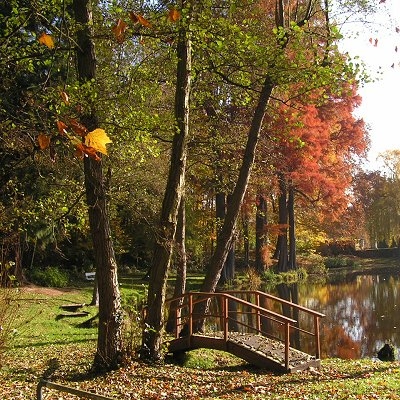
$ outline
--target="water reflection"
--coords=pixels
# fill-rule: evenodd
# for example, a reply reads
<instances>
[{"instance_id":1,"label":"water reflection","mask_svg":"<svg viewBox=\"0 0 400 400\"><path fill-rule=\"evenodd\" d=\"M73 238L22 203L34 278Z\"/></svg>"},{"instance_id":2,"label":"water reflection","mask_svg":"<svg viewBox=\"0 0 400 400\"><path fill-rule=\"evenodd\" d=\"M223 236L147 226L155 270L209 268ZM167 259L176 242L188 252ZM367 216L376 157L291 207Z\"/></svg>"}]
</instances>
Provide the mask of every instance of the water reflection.
<instances>
[{"instance_id":1,"label":"water reflection","mask_svg":"<svg viewBox=\"0 0 400 400\"><path fill-rule=\"evenodd\" d=\"M295 302L298 295L298 304L326 314L325 318L321 320L321 333L322 357L337 357L351 359L370 357L375 357L379 349L389 340L398 348L400 347L400 325L398 311L398 306L400 302L400 277L398 273L390 275L364 275L360 276L348 275L341 280L335 279L328 283L305 283L278 288L276 294L280 296ZM307 343L302 343L302 347L307 348ZM287 315L297 320L297 316Z\"/></svg>"}]
</instances>

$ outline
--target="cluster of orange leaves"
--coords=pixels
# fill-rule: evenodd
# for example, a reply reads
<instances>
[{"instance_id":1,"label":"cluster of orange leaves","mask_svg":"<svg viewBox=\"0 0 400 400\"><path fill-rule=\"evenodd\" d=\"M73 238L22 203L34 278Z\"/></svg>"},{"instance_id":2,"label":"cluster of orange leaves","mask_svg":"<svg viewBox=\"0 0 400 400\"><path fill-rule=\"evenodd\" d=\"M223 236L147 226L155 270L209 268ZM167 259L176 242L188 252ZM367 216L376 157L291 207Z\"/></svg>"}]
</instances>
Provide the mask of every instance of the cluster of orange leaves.
<instances>
[{"instance_id":1,"label":"cluster of orange leaves","mask_svg":"<svg viewBox=\"0 0 400 400\"><path fill-rule=\"evenodd\" d=\"M118 42L121 43L125 40L125 33L128 27L128 25L123 19L119 18L116 24L112 29L115 37ZM138 24L142 26L147 28L151 28L152 24L146 19L142 15L132 12L129 13L129 18L134 24ZM173 23L177 22L181 18L181 14L175 7L171 7L167 15L167 20Z\"/></svg>"},{"instance_id":2,"label":"cluster of orange leaves","mask_svg":"<svg viewBox=\"0 0 400 400\"><path fill-rule=\"evenodd\" d=\"M57 128L60 135L69 139L76 149L76 154L79 158L83 158L85 155L97 161L101 161L98 152L107 155L107 151L106 144L111 143L111 141L104 130L99 128L89 132L89 130L82 124L73 118L68 118L68 125L64 122L60 120L57 120ZM51 136L42 133L38 135L38 143L41 150L44 150L50 147L51 141ZM69 100L68 94L62 91L61 97L66 104Z\"/></svg>"}]
</instances>

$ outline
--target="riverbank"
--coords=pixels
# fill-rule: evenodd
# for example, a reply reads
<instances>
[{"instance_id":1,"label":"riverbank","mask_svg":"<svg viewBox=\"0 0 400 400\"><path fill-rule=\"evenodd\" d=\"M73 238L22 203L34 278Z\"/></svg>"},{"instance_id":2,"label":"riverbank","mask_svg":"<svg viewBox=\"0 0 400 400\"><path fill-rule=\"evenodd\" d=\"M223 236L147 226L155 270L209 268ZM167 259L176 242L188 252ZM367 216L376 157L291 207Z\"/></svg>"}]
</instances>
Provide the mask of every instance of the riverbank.
<instances>
[{"instance_id":1,"label":"riverbank","mask_svg":"<svg viewBox=\"0 0 400 400\"><path fill-rule=\"evenodd\" d=\"M350 258L352 261L352 266L348 267L332 268L327 271L331 274L340 273L350 273L360 275L368 274L389 273L400 273L400 258L384 258L380 259L366 258L350 257L346 256L343 258Z\"/></svg>"},{"instance_id":2,"label":"riverbank","mask_svg":"<svg viewBox=\"0 0 400 400\"><path fill-rule=\"evenodd\" d=\"M15 299L19 315L7 351L1 358L0 379L0 399L31 400L36 399L36 385L43 377L56 383L100 394L115 399L144 399L148 400L173 399L322 399L400 399L400 362L384 362L367 359L357 360L324 359L319 370L312 369L291 375L281 375L264 370L256 369L237 358L226 353L203 349L189 353L183 365L166 364L154 366L144 364L133 358L124 368L99 376L94 376L89 373L96 346L96 327L81 328L79 323L88 318L59 318L61 305L67 303L89 303L92 290L88 287L81 289L54 289L30 288L21 292L19 298ZM45 388L45 393L52 393L49 399L76 400L75 396L53 392ZM97 309L86 307L89 313L94 314Z\"/></svg>"}]
</instances>

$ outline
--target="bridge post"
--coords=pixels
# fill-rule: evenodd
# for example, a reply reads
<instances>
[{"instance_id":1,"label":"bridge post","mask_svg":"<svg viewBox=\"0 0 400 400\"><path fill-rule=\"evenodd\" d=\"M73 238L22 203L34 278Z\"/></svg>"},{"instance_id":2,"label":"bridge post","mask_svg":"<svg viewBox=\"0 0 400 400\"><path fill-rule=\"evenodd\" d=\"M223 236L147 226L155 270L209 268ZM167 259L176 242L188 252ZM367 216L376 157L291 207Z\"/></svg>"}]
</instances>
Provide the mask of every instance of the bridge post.
<instances>
[{"instance_id":1,"label":"bridge post","mask_svg":"<svg viewBox=\"0 0 400 400\"><path fill-rule=\"evenodd\" d=\"M314 318L314 324L315 334L316 340L315 338L316 346L316 359L320 359L321 356L320 351L320 336L319 319L320 319L319 316L315 315Z\"/></svg>"},{"instance_id":2,"label":"bridge post","mask_svg":"<svg viewBox=\"0 0 400 400\"><path fill-rule=\"evenodd\" d=\"M256 326L257 332L261 332L261 319L260 310L258 309L256 309ZM255 299L257 307L260 307L260 297L259 293L256 293L255 295Z\"/></svg>"},{"instance_id":3,"label":"bridge post","mask_svg":"<svg viewBox=\"0 0 400 400\"><path fill-rule=\"evenodd\" d=\"M290 338L290 326L288 322L285 322L285 366L286 370L289 370L289 356Z\"/></svg>"},{"instance_id":4,"label":"bridge post","mask_svg":"<svg viewBox=\"0 0 400 400\"><path fill-rule=\"evenodd\" d=\"M228 321L229 315L229 307L228 298L224 296L223 299L223 321L224 333L224 337L225 345L226 345L228 338L228 325L229 319Z\"/></svg>"},{"instance_id":5,"label":"bridge post","mask_svg":"<svg viewBox=\"0 0 400 400\"><path fill-rule=\"evenodd\" d=\"M189 322L188 320L189 328L189 339L190 341L193 333L193 294L190 293L189 296Z\"/></svg>"}]
</instances>

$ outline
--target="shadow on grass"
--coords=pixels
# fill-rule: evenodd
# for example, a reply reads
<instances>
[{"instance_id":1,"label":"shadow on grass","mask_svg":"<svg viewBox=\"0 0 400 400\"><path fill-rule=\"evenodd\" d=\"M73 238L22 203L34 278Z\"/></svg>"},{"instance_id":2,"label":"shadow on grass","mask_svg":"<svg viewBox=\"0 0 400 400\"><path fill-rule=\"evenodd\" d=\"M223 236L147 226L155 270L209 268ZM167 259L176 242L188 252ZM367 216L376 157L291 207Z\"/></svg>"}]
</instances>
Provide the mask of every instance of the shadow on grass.
<instances>
[{"instance_id":1,"label":"shadow on grass","mask_svg":"<svg viewBox=\"0 0 400 400\"><path fill-rule=\"evenodd\" d=\"M97 337L95 338L86 338L71 340L61 340L53 341L33 342L28 344L30 345L24 344L17 344L13 346L12 347L16 349L23 348L24 350L27 346L32 347L41 347L55 345L65 345L79 343L95 342L97 341Z\"/></svg>"}]
</instances>

